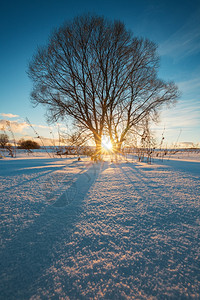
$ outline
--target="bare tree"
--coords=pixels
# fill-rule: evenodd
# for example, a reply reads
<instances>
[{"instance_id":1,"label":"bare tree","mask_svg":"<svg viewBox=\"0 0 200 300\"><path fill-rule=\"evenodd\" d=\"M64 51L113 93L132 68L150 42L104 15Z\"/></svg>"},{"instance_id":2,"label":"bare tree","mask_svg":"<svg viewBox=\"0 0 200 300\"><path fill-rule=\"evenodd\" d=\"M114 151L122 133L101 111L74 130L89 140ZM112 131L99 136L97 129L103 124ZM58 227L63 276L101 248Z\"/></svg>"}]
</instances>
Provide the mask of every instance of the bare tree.
<instances>
[{"instance_id":1,"label":"bare tree","mask_svg":"<svg viewBox=\"0 0 200 300\"><path fill-rule=\"evenodd\" d=\"M9 141L8 135L6 134L0 134L0 146L1 148L5 148L6 145Z\"/></svg>"},{"instance_id":2,"label":"bare tree","mask_svg":"<svg viewBox=\"0 0 200 300\"><path fill-rule=\"evenodd\" d=\"M156 52L156 46L148 40L135 38L120 21L111 22L103 17L84 15L76 18L58 29L53 33L47 46L39 49L29 65L28 74L34 84L31 98L36 105L40 103L47 106L49 120L53 121L69 116L77 122L79 126L92 133L96 146L97 153L101 150L101 140L103 133L107 131L118 150L124 140L128 131L148 114L155 111L164 103L173 101L177 96L177 90L174 84L168 84L157 79L156 72L158 65L158 58Z\"/></svg>"},{"instance_id":3,"label":"bare tree","mask_svg":"<svg viewBox=\"0 0 200 300\"><path fill-rule=\"evenodd\" d=\"M118 98L118 94L114 97L112 103L108 108L106 115L107 125L107 130L110 136L111 140L117 151L121 149L122 144L126 139L128 132L144 125L144 120L152 120L156 122L160 108L165 104L169 105L175 103L179 96L179 92L177 86L172 82L165 82L157 77L157 73L159 65L159 58L156 51L156 45L148 40L135 38L132 43L130 52L129 59L124 67L126 70L126 77L121 88L121 93Z\"/></svg>"}]
</instances>

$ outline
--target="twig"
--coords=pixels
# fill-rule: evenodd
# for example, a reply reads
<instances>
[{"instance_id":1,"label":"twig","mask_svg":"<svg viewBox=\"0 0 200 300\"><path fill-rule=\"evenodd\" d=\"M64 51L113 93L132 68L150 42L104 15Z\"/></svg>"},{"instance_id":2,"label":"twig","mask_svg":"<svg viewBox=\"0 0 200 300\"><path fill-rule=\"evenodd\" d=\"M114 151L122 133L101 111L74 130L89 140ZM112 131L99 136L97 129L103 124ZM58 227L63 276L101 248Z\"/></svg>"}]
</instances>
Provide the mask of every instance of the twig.
<instances>
[{"instance_id":1,"label":"twig","mask_svg":"<svg viewBox=\"0 0 200 300\"><path fill-rule=\"evenodd\" d=\"M40 136L32 125L28 118L26 118L26 121L33 130L37 137L38 138L39 138L43 147L45 151L48 155L51 159L52 157L47 150L46 146L44 144L42 137Z\"/></svg>"}]
</instances>

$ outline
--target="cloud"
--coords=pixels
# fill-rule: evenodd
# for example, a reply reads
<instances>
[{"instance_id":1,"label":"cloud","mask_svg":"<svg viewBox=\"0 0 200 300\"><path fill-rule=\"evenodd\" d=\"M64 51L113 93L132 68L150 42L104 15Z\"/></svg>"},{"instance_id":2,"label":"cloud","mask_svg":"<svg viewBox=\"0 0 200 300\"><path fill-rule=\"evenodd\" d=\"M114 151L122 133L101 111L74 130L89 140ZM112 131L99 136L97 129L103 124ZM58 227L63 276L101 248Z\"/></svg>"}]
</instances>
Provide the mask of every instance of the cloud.
<instances>
[{"instance_id":1,"label":"cloud","mask_svg":"<svg viewBox=\"0 0 200 300\"><path fill-rule=\"evenodd\" d=\"M51 145L52 143L52 136L56 137L58 133L57 128L56 126L52 128L49 127L49 126L37 124L31 124L34 129L36 129L35 133L34 131L26 121L21 120L11 121L7 119L0 119L0 131L6 130L7 134L10 129L11 129L13 133L17 133L17 135L23 137L27 139L27 137L31 136L32 138L35 137L37 131L39 136L42 136L42 139L47 139L47 141L45 141L45 145ZM55 139L55 143L58 144L58 140ZM47 137L51 134L52 134L51 138ZM61 127L59 127L60 131L62 129ZM63 129L67 129L65 128L63 128Z\"/></svg>"},{"instance_id":2,"label":"cloud","mask_svg":"<svg viewBox=\"0 0 200 300\"><path fill-rule=\"evenodd\" d=\"M174 58L175 59L179 60L187 56L194 55L200 52L200 29L199 16L200 10L198 10L184 25L164 42L160 45L159 50L160 55L168 55Z\"/></svg>"},{"instance_id":3,"label":"cloud","mask_svg":"<svg viewBox=\"0 0 200 300\"><path fill-rule=\"evenodd\" d=\"M167 125L165 126L173 129L178 128L189 128L199 126L199 108L195 106L192 105L192 103L187 103L189 104L178 105L174 108L170 110L164 111L162 113L162 122Z\"/></svg>"},{"instance_id":4,"label":"cloud","mask_svg":"<svg viewBox=\"0 0 200 300\"><path fill-rule=\"evenodd\" d=\"M8 114L4 113L0 113L1 116L9 118L13 118L20 117L17 115L15 115L11 113L6 113Z\"/></svg>"},{"instance_id":5,"label":"cloud","mask_svg":"<svg viewBox=\"0 0 200 300\"><path fill-rule=\"evenodd\" d=\"M179 89L183 92L186 92L198 89L200 88L200 78L198 77L196 78L195 78L185 81L179 82L178 85Z\"/></svg>"},{"instance_id":6,"label":"cloud","mask_svg":"<svg viewBox=\"0 0 200 300\"><path fill-rule=\"evenodd\" d=\"M33 128L34 127L45 129L49 129L49 126L42 125L32 124Z\"/></svg>"},{"instance_id":7,"label":"cloud","mask_svg":"<svg viewBox=\"0 0 200 300\"><path fill-rule=\"evenodd\" d=\"M187 147L185 148L190 147L194 147L194 143L190 142L179 142L179 147L185 147L183 148Z\"/></svg>"},{"instance_id":8,"label":"cloud","mask_svg":"<svg viewBox=\"0 0 200 300\"><path fill-rule=\"evenodd\" d=\"M9 130L9 126L13 132L16 133L21 133L24 129L28 127L28 124L25 122L12 121L4 120L0 120L0 130L6 129L4 130Z\"/></svg>"},{"instance_id":9,"label":"cloud","mask_svg":"<svg viewBox=\"0 0 200 300\"><path fill-rule=\"evenodd\" d=\"M195 104L192 100L188 99L188 100L178 102L176 106L170 109L162 110L160 117L160 122L157 124L152 124L152 129L159 141L164 131L165 141L175 142L180 135L181 139L187 141L193 142L195 143L199 142L199 134L198 134L200 126L200 121L199 117L200 113L200 107L199 103Z\"/></svg>"}]
</instances>

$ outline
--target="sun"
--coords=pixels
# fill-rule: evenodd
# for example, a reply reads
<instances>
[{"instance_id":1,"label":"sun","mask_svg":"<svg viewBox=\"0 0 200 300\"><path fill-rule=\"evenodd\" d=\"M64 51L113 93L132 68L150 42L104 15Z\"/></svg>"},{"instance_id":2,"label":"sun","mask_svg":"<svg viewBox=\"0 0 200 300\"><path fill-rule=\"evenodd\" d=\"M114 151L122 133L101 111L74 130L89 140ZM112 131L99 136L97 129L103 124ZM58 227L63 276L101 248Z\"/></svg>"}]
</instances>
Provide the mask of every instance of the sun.
<instances>
[{"instance_id":1,"label":"sun","mask_svg":"<svg viewBox=\"0 0 200 300\"><path fill-rule=\"evenodd\" d=\"M107 136L103 136L102 139L101 145L104 150L104 151L108 151L108 152L112 150L112 144L110 138Z\"/></svg>"}]
</instances>

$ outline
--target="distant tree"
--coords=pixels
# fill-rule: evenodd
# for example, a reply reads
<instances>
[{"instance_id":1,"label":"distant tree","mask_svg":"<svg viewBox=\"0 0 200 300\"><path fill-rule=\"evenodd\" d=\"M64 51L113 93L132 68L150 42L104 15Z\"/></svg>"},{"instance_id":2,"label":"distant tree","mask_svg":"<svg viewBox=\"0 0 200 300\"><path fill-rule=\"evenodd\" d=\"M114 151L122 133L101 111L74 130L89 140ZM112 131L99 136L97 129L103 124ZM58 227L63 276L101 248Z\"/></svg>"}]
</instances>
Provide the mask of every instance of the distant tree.
<instances>
[{"instance_id":1,"label":"distant tree","mask_svg":"<svg viewBox=\"0 0 200 300\"><path fill-rule=\"evenodd\" d=\"M119 150L128 132L144 118L148 115L153 117L164 103L173 103L178 95L177 87L172 83L167 83L157 78L158 62L158 57L155 44L147 39L133 37L132 33L126 29L123 23L119 21L109 21L103 17L88 15L82 15L54 31L48 45L39 49L29 65L28 74L33 82L32 100L35 105L42 104L46 106L50 121L56 121L60 118L71 117L86 131L91 132L96 144L96 152L101 151L101 140L104 133L109 134L115 149Z\"/></svg>"},{"instance_id":2,"label":"distant tree","mask_svg":"<svg viewBox=\"0 0 200 300\"><path fill-rule=\"evenodd\" d=\"M19 141L18 144L18 148L21 149L31 150L32 149L40 149L40 145L36 142L31 140L23 140L23 139Z\"/></svg>"},{"instance_id":3,"label":"distant tree","mask_svg":"<svg viewBox=\"0 0 200 300\"><path fill-rule=\"evenodd\" d=\"M0 134L0 146L1 148L5 148L6 144L9 142L9 138L7 134Z\"/></svg>"}]
</instances>

